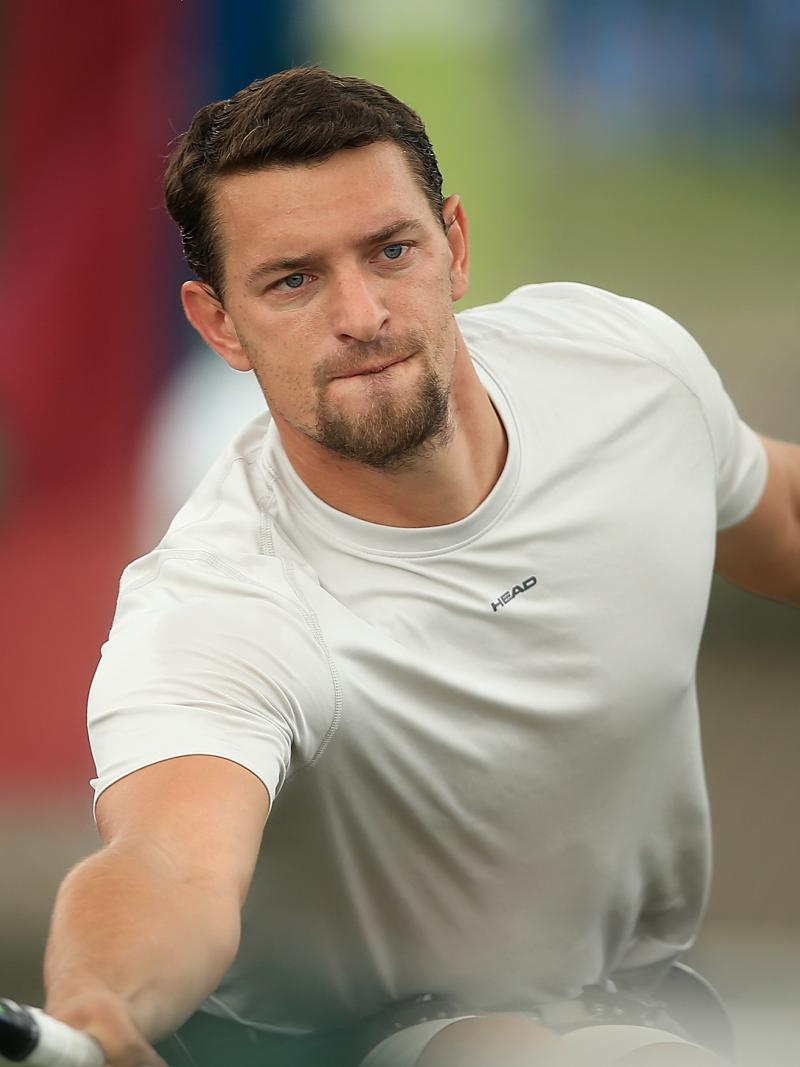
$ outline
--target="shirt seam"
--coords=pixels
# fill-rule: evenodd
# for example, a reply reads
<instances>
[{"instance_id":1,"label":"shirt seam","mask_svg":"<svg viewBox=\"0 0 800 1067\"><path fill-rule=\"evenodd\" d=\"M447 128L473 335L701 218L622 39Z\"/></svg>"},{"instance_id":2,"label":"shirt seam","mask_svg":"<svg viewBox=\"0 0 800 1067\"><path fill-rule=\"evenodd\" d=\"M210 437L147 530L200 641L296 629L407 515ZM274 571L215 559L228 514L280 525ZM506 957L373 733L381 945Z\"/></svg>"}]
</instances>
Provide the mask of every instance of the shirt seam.
<instances>
[{"instance_id":1,"label":"shirt seam","mask_svg":"<svg viewBox=\"0 0 800 1067\"><path fill-rule=\"evenodd\" d=\"M519 467L515 480L506 500L497 513L487 524L474 533L455 544L444 547L416 551L388 550L365 546L340 535L335 530L325 529L325 536L334 540L348 552L355 551L360 557L374 559L379 561L388 560L421 561L450 555L467 548L490 532L505 515L518 497L522 459L521 454L518 461ZM271 463L264 451L261 458L261 466L265 473L273 482L280 481L280 474ZM473 358L492 379L498 389L504 391L504 387L497 379L493 371L485 360L473 354ZM515 410L507 394L505 397L510 417L514 422L517 435L517 446L521 451L521 439ZM318 531L313 512L308 511L301 496L297 505L309 521L313 522ZM291 500L297 499L292 492Z\"/></svg>"},{"instance_id":2,"label":"shirt seam","mask_svg":"<svg viewBox=\"0 0 800 1067\"><path fill-rule=\"evenodd\" d=\"M667 365L654 355L645 353L623 344L588 334L571 334L567 336L562 333L534 333L518 327L476 322L474 325L481 331L491 334L513 335L518 338L567 341L574 341L581 344L599 344L627 354L656 367L678 381L697 403L709 441L715 472L718 471L718 457L713 435L702 400L690 383L675 369ZM675 354L670 346L670 354Z\"/></svg>"},{"instance_id":3,"label":"shirt seam","mask_svg":"<svg viewBox=\"0 0 800 1067\"><path fill-rule=\"evenodd\" d=\"M220 507L223 499L223 488L235 464L243 463L250 468L259 461L260 446L255 446L246 454L232 457L230 461L215 481L212 500L207 510L197 517L188 518L186 522L173 528L175 533L184 532L192 526L209 521Z\"/></svg>"},{"instance_id":4,"label":"shirt seam","mask_svg":"<svg viewBox=\"0 0 800 1067\"><path fill-rule=\"evenodd\" d=\"M120 589L120 599L129 594L143 588L159 578L164 566L176 559L205 562L215 570L244 584L250 585L254 584L263 589L268 589L271 594L279 597L290 602L291 598L268 586L251 575L246 574L221 557L209 551L202 549L164 549L165 555L159 562L155 572L126 584L123 577Z\"/></svg>"},{"instance_id":5,"label":"shirt seam","mask_svg":"<svg viewBox=\"0 0 800 1067\"><path fill-rule=\"evenodd\" d=\"M260 516L259 547L261 553L276 559L280 562L285 579L294 596L301 613L303 620L315 643L324 655L331 680L334 700L332 717L326 732L310 759L302 763L303 767L312 768L321 758L338 729L342 717L343 707L343 694L340 676L316 613L301 590L296 580L296 569L293 563L277 555L272 534L272 521L267 508L268 501L274 494L274 487L272 483L267 483L264 494L257 501Z\"/></svg>"}]
</instances>

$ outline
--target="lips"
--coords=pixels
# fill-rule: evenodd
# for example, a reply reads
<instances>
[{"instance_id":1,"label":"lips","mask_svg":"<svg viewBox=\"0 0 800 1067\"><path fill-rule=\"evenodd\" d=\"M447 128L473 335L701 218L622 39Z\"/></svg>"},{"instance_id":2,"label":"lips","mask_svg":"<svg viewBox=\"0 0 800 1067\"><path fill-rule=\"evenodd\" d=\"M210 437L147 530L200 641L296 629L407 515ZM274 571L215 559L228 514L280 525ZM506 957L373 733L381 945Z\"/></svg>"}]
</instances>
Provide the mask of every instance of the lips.
<instances>
[{"instance_id":1,"label":"lips","mask_svg":"<svg viewBox=\"0 0 800 1067\"><path fill-rule=\"evenodd\" d=\"M337 378L348 378L352 377L374 375L382 372L390 367L406 361L412 354L401 356L401 357L385 360L335 376Z\"/></svg>"}]
</instances>

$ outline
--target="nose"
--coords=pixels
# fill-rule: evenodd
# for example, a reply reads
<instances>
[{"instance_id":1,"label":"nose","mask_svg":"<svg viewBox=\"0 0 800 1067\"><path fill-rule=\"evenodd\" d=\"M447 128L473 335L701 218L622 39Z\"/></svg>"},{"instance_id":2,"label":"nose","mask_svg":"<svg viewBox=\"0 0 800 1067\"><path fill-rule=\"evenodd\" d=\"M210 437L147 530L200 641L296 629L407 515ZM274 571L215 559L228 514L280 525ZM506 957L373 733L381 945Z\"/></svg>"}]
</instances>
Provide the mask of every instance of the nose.
<instances>
[{"instance_id":1,"label":"nose","mask_svg":"<svg viewBox=\"0 0 800 1067\"><path fill-rule=\"evenodd\" d=\"M330 307L331 325L338 341L346 342L352 339L367 342L375 340L388 320L389 314L384 301L379 281L366 277L362 270L354 267L334 277L331 287Z\"/></svg>"}]
</instances>

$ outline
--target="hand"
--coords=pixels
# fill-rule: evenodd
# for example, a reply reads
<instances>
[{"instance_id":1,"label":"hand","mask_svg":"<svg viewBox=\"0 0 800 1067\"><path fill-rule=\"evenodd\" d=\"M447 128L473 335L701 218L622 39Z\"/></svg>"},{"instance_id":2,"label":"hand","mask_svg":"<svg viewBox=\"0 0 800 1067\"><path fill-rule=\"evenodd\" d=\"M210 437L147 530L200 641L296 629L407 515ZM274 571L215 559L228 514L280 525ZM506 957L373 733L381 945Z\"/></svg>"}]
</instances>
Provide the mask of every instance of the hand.
<instances>
[{"instance_id":1,"label":"hand","mask_svg":"<svg viewBox=\"0 0 800 1067\"><path fill-rule=\"evenodd\" d=\"M96 1039L105 1054L108 1067L169 1067L142 1035L132 1020L127 1004L119 995L99 984L84 983L79 992L61 993L51 992L46 1008L48 1014L74 1028L86 1032Z\"/></svg>"}]
</instances>

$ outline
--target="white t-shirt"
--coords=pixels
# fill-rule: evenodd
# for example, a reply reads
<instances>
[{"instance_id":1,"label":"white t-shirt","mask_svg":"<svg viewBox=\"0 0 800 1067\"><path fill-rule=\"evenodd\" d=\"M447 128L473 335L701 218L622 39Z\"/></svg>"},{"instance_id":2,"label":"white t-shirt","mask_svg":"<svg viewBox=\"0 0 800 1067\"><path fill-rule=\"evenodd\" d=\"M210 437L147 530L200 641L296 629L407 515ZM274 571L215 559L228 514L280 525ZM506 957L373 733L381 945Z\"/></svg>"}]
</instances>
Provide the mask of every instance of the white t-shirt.
<instances>
[{"instance_id":1,"label":"white t-shirt","mask_svg":"<svg viewBox=\"0 0 800 1067\"><path fill-rule=\"evenodd\" d=\"M708 598L717 528L737 523L755 507L765 483L766 459L757 437L741 422L701 349L680 326L650 306L574 283L523 286L498 303L459 314L459 327L508 434L508 458L500 479L476 512L451 525L411 530L371 524L335 511L314 496L293 472L267 413L253 421L207 475L157 549L125 570L115 621L90 696L90 733L98 770L97 792L135 769L179 754L210 753L239 762L261 778L274 801L243 920L242 949L207 1010L290 1031L341 1024L413 993L449 993L469 1008L512 1010L572 995L608 974L655 973L693 941L705 902L709 871L709 831L695 692L695 664Z\"/></svg>"}]
</instances>

